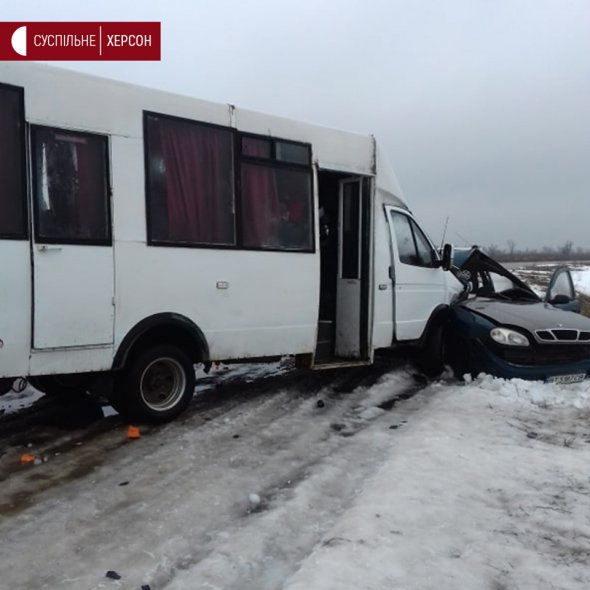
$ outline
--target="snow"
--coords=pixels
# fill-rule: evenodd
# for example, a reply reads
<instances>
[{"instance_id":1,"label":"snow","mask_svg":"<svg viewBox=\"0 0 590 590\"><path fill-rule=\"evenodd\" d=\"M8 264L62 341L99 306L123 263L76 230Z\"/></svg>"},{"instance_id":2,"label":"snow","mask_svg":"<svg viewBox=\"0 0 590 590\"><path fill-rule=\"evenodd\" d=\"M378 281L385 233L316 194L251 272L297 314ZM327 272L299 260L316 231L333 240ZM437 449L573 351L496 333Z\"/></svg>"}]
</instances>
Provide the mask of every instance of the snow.
<instances>
[{"instance_id":1,"label":"snow","mask_svg":"<svg viewBox=\"0 0 590 590\"><path fill-rule=\"evenodd\" d=\"M590 267L585 267L576 268L572 270L572 276L576 290L590 296Z\"/></svg>"},{"instance_id":2,"label":"snow","mask_svg":"<svg viewBox=\"0 0 590 590\"><path fill-rule=\"evenodd\" d=\"M517 265L512 270L516 275L528 284L540 297L544 297L546 293L548 283L554 271L562 263L542 263L540 264L529 264L524 267ZM576 291L590 296L590 266L576 262L566 263L569 266Z\"/></svg>"},{"instance_id":3,"label":"snow","mask_svg":"<svg viewBox=\"0 0 590 590\"><path fill-rule=\"evenodd\" d=\"M0 414L12 414L22 410L31 405L44 395L29 385L28 385L23 391L17 392L13 390L1 396L0 397Z\"/></svg>"},{"instance_id":4,"label":"snow","mask_svg":"<svg viewBox=\"0 0 590 590\"><path fill-rule=\"evenodd\" d=\"M408 588L414 589L499 588L537 589L590 587L590 480L587 467L590 456L590 384L584 383L567 388L515 380L511 382L484 376L463 387L431 386L432 400L410 427L400 433L390 455L360 494L284 587L289 590Z\"/></svg>"},{"instance_id":5,"label":"snow","mask_svg":"<svg viewBox=\"0 0 590 590\"><path fill-rule=\"evenodd\" d=\"M0 578L6 588L109 588L112 581L104 581L104 573L111 569L121 574L120 588L135 588L148 583L152 589L193 587L195 578L218 588L272 588L289 575L294 567L319 540L382 458L392 431L367 432L375 419L360 416L367 409L390 398L413 380L405 373L393 374L368 391L361 389L344 396L326 388L315 394L283 389L236 404L229 400L203 414L195 414L162 428L142 431L141 440L128 442L125 424L77 447L75 452L51 453L50 460L40 466L16 470L4 483L0 500ZM28 498L37 481L56 481L60 483L35 496L34 503ZM8 453L1 460L18 463L18 452ZM248 497L251 493L260 497L260 504L253 508ZM29 451L41 457L47 450L36 445Z\"/></svg>"},{"instance_id":6,"label":"snow","mask_svg":"<svg viewBox=\"0 0 590 590\"><path fill-rule=\"evenodd\" d=\"M395 370L371 386L340 395L330 386L315 393L286 389L201 416L197 414L124 443L125 425L103 435L93 448L88 442L75 450L96 462L85 477L69 479L39 495L24 509L0 512L0 577L5 588L136 589L147 583L152 590L233 589L335 590L501 588L582 590L590 587L590 426L590 381L564 386L480 376L467 385L447 380L436 381L411 398L392 405L395 395L416 386L407 370ZM78 466L64 453L39 466L27 466L3 483L6 497L23 477L49 478ZM109 569L123 576L116 582L104 578Z\"/></svg>"}]
</instances>

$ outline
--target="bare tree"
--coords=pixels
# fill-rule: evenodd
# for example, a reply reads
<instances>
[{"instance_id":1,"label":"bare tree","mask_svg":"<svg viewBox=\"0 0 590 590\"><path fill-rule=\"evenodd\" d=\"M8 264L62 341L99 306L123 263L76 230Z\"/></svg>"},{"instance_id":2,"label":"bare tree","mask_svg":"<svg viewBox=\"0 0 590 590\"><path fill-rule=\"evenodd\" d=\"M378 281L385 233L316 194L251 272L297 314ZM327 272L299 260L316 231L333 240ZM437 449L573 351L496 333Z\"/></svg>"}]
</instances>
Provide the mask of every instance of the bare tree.
<instances>
[{"instance_id":1,"label":"bare tree","mask_svg":"<svg viewBox=\"0 0 590 590\"><path fill-rule=\"evenodd\" d=\"M498 255L502 253L502 252L501 248L497 245L495 244L491 244L485 249L487 253L491 258L495 258L499 256Z\"/></svg>"},{"instance_id":2,"label":"bare tree","mask_svg":"<svg viewBox=\"0 0 590 590\"><path fill-rule=\"evenodd\" d=\"M566 258L570 256L573 250L573 242L571 241L566 241L564 245L560 248L560 252L562 256Z\"/></svg>"},{"instance_id":3,"label":"bare tree","mask_svg":"<svg viewBox=\"0 0 590 590\"><path fill-rule=\"evenodd\" d=\"M510 240L507 241L508 249L509 254L511 259L515 258L514 257L515 251L516 246L515 241L510 239Z\"/></svg>"}]
</instances>

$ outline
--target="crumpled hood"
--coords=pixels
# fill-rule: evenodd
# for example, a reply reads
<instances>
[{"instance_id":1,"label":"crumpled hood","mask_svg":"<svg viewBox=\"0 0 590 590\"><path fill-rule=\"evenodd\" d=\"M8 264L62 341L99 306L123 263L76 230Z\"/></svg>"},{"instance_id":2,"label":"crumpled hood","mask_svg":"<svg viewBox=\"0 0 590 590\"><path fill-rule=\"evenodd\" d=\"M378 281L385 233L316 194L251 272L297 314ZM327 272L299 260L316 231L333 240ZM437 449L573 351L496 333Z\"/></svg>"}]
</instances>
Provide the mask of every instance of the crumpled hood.
<instances>
[{"instance_id":1,"label":"crumpled hood","mask_svg":"<svg viewBox=\"0 0 590 590\"><path fill-rule=\"evenodd\" d=\"M547 303L539 302L523 302L503 301L482 297L462 301L459 305L487 318L500 325L519 326L534 334L536 330L542 330L558 328L590 331L590 318L581 315L573 312L558 309Z\"/></svg>"},{"instance_id":2,"label":"crumpled hood","mask_svg":"<svg viewBox=\"0 0 590 590\"><path fill-rule=\"evenodd\" d=\"M529 298L534 298L541 302L541 298L533 291L529 285L522 281L507 269L499 263L485 254L475 246L460 266L460 271L467 271L476 273L485 271L495 273L508 279L517 287L529 293Z\"/></svg>"}]
</instances>

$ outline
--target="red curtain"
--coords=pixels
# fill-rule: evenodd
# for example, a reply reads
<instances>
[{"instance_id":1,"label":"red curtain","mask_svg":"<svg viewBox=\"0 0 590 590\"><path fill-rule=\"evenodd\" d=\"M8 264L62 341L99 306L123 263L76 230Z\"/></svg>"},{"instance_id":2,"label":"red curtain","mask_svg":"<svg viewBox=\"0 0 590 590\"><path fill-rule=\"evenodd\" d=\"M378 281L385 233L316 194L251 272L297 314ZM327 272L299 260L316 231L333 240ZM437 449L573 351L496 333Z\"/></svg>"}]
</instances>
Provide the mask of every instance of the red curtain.
<instances>
[{"instance_id":1,"label":"red curtain","mask_svg":"<svg viewBox=\"0 0 590 590\"><path fill-rule=\"evenodd\" d=\"M158 123L161 149L165 170L165 186L168 221L168 240L196 243L225 244L234 244L234 238L232 137L230 132L214 128L183 123L178 121L160 119Z\"/></svg>"},{"instance_id":2,"label":"red curtain","mask_svg":"<svg viewBox=\"0 0 590 590\"><path fill-rule=\"evenodd\" d=\"M282 214L275 170L269 167L252 164L242 164L242 222L244 247L281 247L279 233Z\"/></svg>"}]
</instances>

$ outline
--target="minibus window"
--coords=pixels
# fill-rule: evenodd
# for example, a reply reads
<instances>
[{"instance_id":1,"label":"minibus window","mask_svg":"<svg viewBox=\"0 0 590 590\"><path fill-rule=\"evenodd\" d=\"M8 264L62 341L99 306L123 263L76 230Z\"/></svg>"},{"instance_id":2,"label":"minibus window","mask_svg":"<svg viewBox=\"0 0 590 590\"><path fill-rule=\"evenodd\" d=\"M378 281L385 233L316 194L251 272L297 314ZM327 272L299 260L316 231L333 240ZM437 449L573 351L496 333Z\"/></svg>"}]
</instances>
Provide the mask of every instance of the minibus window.
<instances>
[{"instance_id":1,"label":"minibus window","mask_svg":"<svg viewBox=\"0 0 590 590\"><path fill-rule=\"evenodd\" d=\"M146 114L146 155L147 177L148 233L150 243L198 245L235 245L233 149L233 134L231 130L189 121Z\"/></svg>"},{"instance_id":2,"label":"minibus window","mask_svg":"<svg viewBox=\"0 0 590 590\"><path fill-rule=\"evenodd\" d=\"M414 265L418 265L419 261L408 217L404 215L398 214L392 211L391 216L395 236L398 249L398 255L401 262L407 264Z\"/></svg>"},{"instance_id":3,"label":"minibus window","mask_svg":"<svg viewBox=\"0 0 590 590\"><path fill-rule=\"evenodd\" d=\"M310 146L290 142L280 141L276 141L275 144L276 160L281 161L304 165L310 165L311 161Z\"/></svg>"},{"instance_id":4,"label":"minibus window","mask_svg":"<svg viewBox=\"0 0 590 590\"><path fill-rule=\"evenodd\" d=\"M272 158L272 145L270 140L256 137L246 136L241 137L241 152L244 156L268 159Z\"/></svg>"},{"instance_id":5,"label":"minibus window","mask_svg":"<svg viewBox=\"0 0 590 590\"><path fill-rule=\"evenodd\" d=\"M35 126L32 130L35 220L35 233L37 241L89 244L110 244L110 225L108 189L107 152L107 139L103 136Z\"/></svg>"},{"instance_id":6,"label":"minibus window","mask_svg":"<svg viewBox=\"0 0 590 590\"><path fill-rule=\"evenodd\" d=\"M420 261L420 265L429 267L434 265L434 261L437 259L432 248L427 239L419 227L412 221L410 221L415 236L418 256Z\"/></svg>"},{"instance_id":7,"label":"minibus window","mask_svg":"<svg viewBox=\"0 0 590 590\"><path fill-rule=\"evenodd\" d=\"M24 175L24 125L22 91L12 87L0 86L0 238L27 238L26 222L27 220Z\"/></svg>"},{"instance_id":8,"label":"minibus window","mask_svg":"<svg viewBox=\"0 0 590 590\"><path fill-rule=\"evenodd\" d=\"M312 249L311 176L309 171L248 163L243 163L241 180L242 194L242 213L241 217L243 237L243 246L251 248L263 248L287 250L308 250Z\"/></svg>"},{"instance_id":9,"label":"minibus window","mask_svg":"<svg viewBox=\"0 0 590 590\"><path fill-rule=\"evenodd\" d=\"M264 136L241 134L239 211L241 246L245 248L291 251L313 251L313 210L311 164L311 145Z\"/></svg>"},{"instance_id":10,"label":"minibus window","mask_svg":"<svg viewBox=\"0 0 590 590\"><path fill-rule=\"evenodd\" d=\"M429 267L433 267L436 256L426 237L418 226L407 216L392 210L390 213L397 245L400 262L414 266Z\"/></svg>"}]
</instances>

